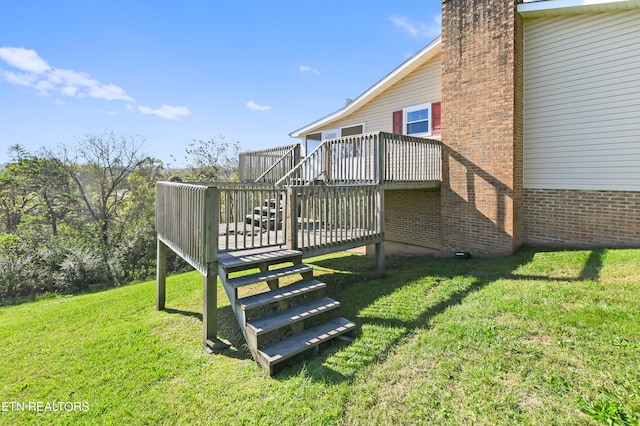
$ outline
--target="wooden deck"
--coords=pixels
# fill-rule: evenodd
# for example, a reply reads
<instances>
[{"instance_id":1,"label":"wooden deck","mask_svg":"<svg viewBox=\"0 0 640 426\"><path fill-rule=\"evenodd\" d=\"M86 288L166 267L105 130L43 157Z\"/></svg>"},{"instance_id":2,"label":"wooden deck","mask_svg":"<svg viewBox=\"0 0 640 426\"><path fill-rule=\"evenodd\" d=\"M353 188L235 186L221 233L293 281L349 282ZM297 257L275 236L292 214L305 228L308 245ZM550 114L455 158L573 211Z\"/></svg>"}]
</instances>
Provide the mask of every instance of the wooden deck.
<instances>
[{"instance_id":1,"label":"wooden deck","mask_svg":"<svg viewBox=\"0 0 640 426\"><path fill-rule=\"evenodd\" d=\"M321 254L349 249L376 243L377 239L366 237L370 232L364 229L352 228L340 228L328 226L322 226L310 227L300 224L297 234L298 248L307 254ZM257 250L264 247L283 247L287 245L286 236L282 230L265 230L245 223L236 223L232 224L221 224L218 236L218 253L225 253L253 249Z\"/></svg>"},{"instance_id":2,"label":"wooden deck","mask_svg":"<svg viewBox=\"0 0 640 426\"><path fill-rule=\"evenodd\" d=\"M313 272L301 262L304 256L313 256L375 244L377 272L384 273L385 190L437 188L441 180L441 146L439 141L379 132L327 140L302 160L299 146L289 146L243 154L241 158L241 174L246 183L193 183L159 182L156 186L156 227L158 247L156 309L161 310L165 307L167 250L173 250L203 275L203 347L209 352L225 347L227 343L217 339L217 280L219 276L254 358L272 375L274 365L302 351L314 349L336 336L353 331L355 324L339 316L340 303L323 298L324 285L313 278ZM237 288L257 281L266 283L270 291L262 295L239 299ZM279 278L291 275L301 275L302 281L285 289L278 288ZM241 277L230 277L229 273L257 267L261 272ZM265 303L281 311L278 317L261 315ZM323 323L316 327L316 321L303 321L316 314ZM286 338L277 343L271 342L273 336ZM293 266L283 267L289 261Z\"/></svg>"}]
</instances>

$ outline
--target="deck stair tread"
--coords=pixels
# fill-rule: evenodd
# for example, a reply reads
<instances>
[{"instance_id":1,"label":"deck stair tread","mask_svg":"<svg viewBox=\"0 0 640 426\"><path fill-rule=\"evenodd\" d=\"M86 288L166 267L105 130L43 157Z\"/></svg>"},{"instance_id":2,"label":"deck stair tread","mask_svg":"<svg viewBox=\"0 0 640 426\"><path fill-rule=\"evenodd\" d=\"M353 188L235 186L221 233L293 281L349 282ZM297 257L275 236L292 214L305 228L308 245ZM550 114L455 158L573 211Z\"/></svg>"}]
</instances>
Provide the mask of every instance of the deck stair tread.
<instances>
[{"instance_id":1,"label":"deck stair tread","mask_svg":"<svg viewBox=\"0 0 640 426\"><path fill-rule=\"evenodd\" d=\"M264 216L268 214L274 215L278 212L281 212L281 210L269 207L256 207L254 211L257 214L263 213L261 214Z\"/></svg>"},{"instance_id":2,"label":"deck stair tread","mask_svg":"<svg viewBox=\"0 0 640 426\"><path fill-rule=\"evenodd\" d=\"M302 305L293 307L284 311L255 320L247 322L247 328L253 331L257 336L280 328L293 323L314 317L314 316L329 312L340 307L340 302L327 297L324 297Z\"/></svg>"},{"instance_id":3,"label":"deck stair tread","mask_svg":"<svg viewBox=\"0 0 640 426\"><path fill-rule=\"evenodd\" d=\"M298 250L284 249L276 247L263 248L222 253L218 254L218 260L221 266L227 269L242 267L248 267L261 264L266 262L272 264L280 261L285 262L296 256L301 256L302 252Z\"/></svg>"},{"instance_id":4,"label":"deck stair tread","mask_svg":"<svg viewBox=\"0 0 640 426\"><path fill-rule=\"evenodd\" d=\"M235 288L282 278L292 275L313 272L313 267L303 264L297 264L292 266L277 269L243 276L229 279L227 282L231 287Z\"/></svg>"},{"instance_id":5,"label":"deck stair tread","mask_svg":"<svg viewBox=\"0 0 640 426\"><path fill-rule=\"evenodd\" d=\"M253 220L254 223L267 223L271 221L274 221L274 218L270 218L266 216L264 216L260 214L250 214L245 217L249 221Z\"/></svg>"},{"instance_id":6,"label":"deck stair tread","mask_svg":"<svg viewBox=\"0 0 640 426\"><path fill-rule=\"evenodd\" d=\"M345 333L353 331L356 326L353 322L341 317L306 330L299 334L295 335L259 350L259 354L271 365L278 363L287 359L306 350L314 347Z\"/></svg>"},{"instance_id":7,"label":"deck stair tread","mask_svg":"<svg viewBox=\"0 0 640 426\"><path fill-rule=\"evenodd\" d=\"M240 308L244 310L261 306L266 304L283 300L296 296L303 295L318 290L322 289L327 287L325 283L319 281L314 279L315 280L303 281L283 287L279 288L275 290L246 297L238 300L237 303Z\"/></svg>"},{"instance_id":8,"label":"deck stair tread","mask_svg":"<svg viewBox=\"0 0 640 426\"><path fill-rule=\"evenodd\" d=\"M302 263L303 251L277 247L265 247L222 253L218 253L218 269L220 278L253 357L270 375L274 375L274 365L286 360L308 349L318 350L321 344L351 332L357 327L354 323L340 316L341 303L326 296L327 284L313 278L313 266ZM256 283L267 283L269 287L268 291L239 298L238 288ZM256 208L256 213L262 212L266 215L255 214L256 225L270 221L269 212L273 211L272 207ZM299 276L300 280L279 288L281 278ZM251 272L246 275L235 276L234 272Z\"/></svg>"}]
</instances>

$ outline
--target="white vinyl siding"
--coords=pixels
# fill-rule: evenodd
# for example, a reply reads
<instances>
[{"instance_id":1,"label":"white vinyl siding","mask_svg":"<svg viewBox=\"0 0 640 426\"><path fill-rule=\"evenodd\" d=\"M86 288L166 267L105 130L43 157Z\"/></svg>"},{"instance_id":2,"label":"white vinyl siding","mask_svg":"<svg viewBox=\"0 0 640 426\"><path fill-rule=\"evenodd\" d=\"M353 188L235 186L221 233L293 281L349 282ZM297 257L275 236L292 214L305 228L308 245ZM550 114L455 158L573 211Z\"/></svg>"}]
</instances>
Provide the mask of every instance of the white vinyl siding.
<instances>
[{"instance_id":1,"label":"white vinyl siding","mask_svg":"<svg viewBox=\"0 0 640 426\"><path fill-rule=\"evenodd\" d=\"M347 117L327 124L325 128L333 128L365 123L367 132L374 132L381 131L392 132L393 128L392 112L403 108L428 102L438 102L441 98L441 68L440 55L439 55L418 68L399 82L372 100L366 105Z\"/></svg>"},{"instance_id":2,"label":"white vinyl siding","mask_svg":"<svg viewBox=\"0 0 640 426\"><path fill-rule=\"evenodd\" d=\"M524 186L531 189L636 190L640 190L640 10L538 18L525 21L524 79Z\"/></svg>"}]
</instances>

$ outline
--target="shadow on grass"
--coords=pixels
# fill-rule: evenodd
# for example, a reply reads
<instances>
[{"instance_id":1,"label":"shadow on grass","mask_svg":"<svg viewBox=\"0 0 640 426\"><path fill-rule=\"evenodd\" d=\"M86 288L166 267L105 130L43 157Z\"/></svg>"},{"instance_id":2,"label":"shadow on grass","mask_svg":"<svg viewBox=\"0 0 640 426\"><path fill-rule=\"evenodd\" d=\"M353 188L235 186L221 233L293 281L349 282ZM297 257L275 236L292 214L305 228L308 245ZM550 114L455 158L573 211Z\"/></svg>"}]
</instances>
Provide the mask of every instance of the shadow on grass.
<instances>
[{"instance_id":1,"label":"shadow on grass","mask_svg":"<svg viewBox=\"0 0 640 426\"><path fill-rule=\"evenodd\" d=\"M387 259L387 269L384 277L378 277L375 273L375 259L356 255L332 258L307 262L313 265L318 279L327 283L329 296L341 302L343 316L355 322L360 330L367 329L366 333L359 334L351 345L347 346L342 342L331 341L322 349L320 357L313 359L304 353L284 365L276 375L276 379L285 380L300 374L301 361L305 361L306 374L312 379L329 383L351 381L359 370L385 359L398 342L409 337L419 329L429 328L433 318L441 314L451 307L462 304L467 297L498 279L564 281L597 280L603 264L605 249L590 250L589 256L578 275L573 278L554 279L547 276L522 275L515 273L518 268L533 261L536 253L556 251L524 247L512 256L490 259L471 259L467 260L427 257L391 257ZM415 305L416 310L410 320L393 319L394 312L385 312L399 307L386 304L388 298L412 284L426 280L430 281L422 297L427 298L431 292L439 291L442 283L463 276L467 282L430 303L407 300L406 305ZM232 349L223 351L222 355L242 359L251 359L251 355L230 305L218 310L218 335L232 344ZM202 321L202 313L166 308L167 313L189 316ZM349 366L336 369L326 362L333 354ZM371 315L377 309L380 314L391 313L390 317Z\"/></svg>"},{"instance_id":2,"label":"shadow on grass","mask_svg":"<svg viewBox=\"0 0 640 426\"><path fill-rule=\"evenodd\" d=\"M357 372L367 366L385 359L398 342L409 337L418 330L429 328L433 318L441 314L451 307L462 304L467 297L493 282L500 279L524 280L532 277L514 274L518 268L533 261L536 253L548 250L523 247L515 255L493 259L475 259L465 260L423 257L388 258L386 274L382 278L374 276L375 259L355 256L328 259L312 262L319 274L318 278L328 284L330 296L342 302L342 315L354 321L360 330L367 330L357 337L351 346L329 343L316 360L306 360L306 373L311 379L330 383L351 382ZM431 284L425 285L427 294L436 291L444 281L464 277L467 283L430 303L407 301L408 306L415 304L418 310L409 321L390 317L371 315L372 307L379 305L378 311L385 314L384 309L403 309L392 304L393 295L407 286L422 280L431 280ZM602 267L605 249L591 250L589 257L578 276L567 281L591 279L596 280ZM277 378L285 380L300 373L300 363L292 363L278 373ZM338 357L339 371L326 362L331 355ZM533 277L552 281L549 277ZM420 297L428 298L429 294ZM328 272L323 275L323 269Z\"/></svg>"},{"instance_id":3,"label":"shadow on grass","mask_svg":"<svg viewBox=\"0 0 640 426\"><path fill-rule=\"evenodd\" d=\"M175 314L190 317L192 317L197 319L201 322L203 317L202 313L194 312L169 308L165 308L164 311L165 312L169 314Z\"/></svg>"},{"instance_id":4,"label":"shadow on grass","mask_svg":"<svg viewBox=\"0 0 640 426\"><path fill-rule=\"evenodd\" d=\"M218 337L228 341L232 346L228 349L222 350L220 354L241 360L252 359L252 356L243 336L235 316L230 306L225 306L217 310L218 320ZM204 319L202 313L198 312L182 310L170 308L165 308L163 312L173 315L179 315L194 318L200 322Z\"/></svg>"},{"instance_id":5,"label":"shadow on grass","mask_svg":"<svg viewBox=\"0 0 640 426\"><path fill-rule=\"evenodd\" d=\"M579 277L580 280L598 280L601 270L603 265L604 257L606 250L601 248L591 250L588 259L584 265Z\"/></svg>"}]
</instances>

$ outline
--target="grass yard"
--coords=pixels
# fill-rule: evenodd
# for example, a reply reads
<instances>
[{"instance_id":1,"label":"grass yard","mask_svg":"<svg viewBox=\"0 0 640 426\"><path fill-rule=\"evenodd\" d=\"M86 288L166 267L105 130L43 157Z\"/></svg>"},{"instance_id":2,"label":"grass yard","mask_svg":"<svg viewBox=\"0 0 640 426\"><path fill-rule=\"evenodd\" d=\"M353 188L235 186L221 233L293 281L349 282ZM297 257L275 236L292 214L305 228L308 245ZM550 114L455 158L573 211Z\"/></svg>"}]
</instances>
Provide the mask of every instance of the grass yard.
<instances>
[{"instance_id":1,"label":"grass yard","mask_svg":"<svg viewBox=\"0 0 640 426\"><path fill-rule=\"evenodd\" d=\"M329 294L343 303L343 315L360 325L360 334L351 345L338 341L323 350L319 359L300 359L270 379L251 359L223 290L219 289L219 336L232 342L232 348L218 355L206 355L201 348L201 278L196 272L170 277L167 283L167 312L154 312L155 282L146 282L97 293L48 299L0 309L0 424L205 424L324 425L420 424L535 425L640 424L640 250L545 251L526 248L509 258L485 260L477 259L389 258L386 277L377 279L373 259L344 253L311 259L318 276L329 284ZM45 406L46 402L78 403L79 410L67 412L68 404ZM26 411L29 402L41 402L41 411Z\"/></svg>"}]
</instances>

